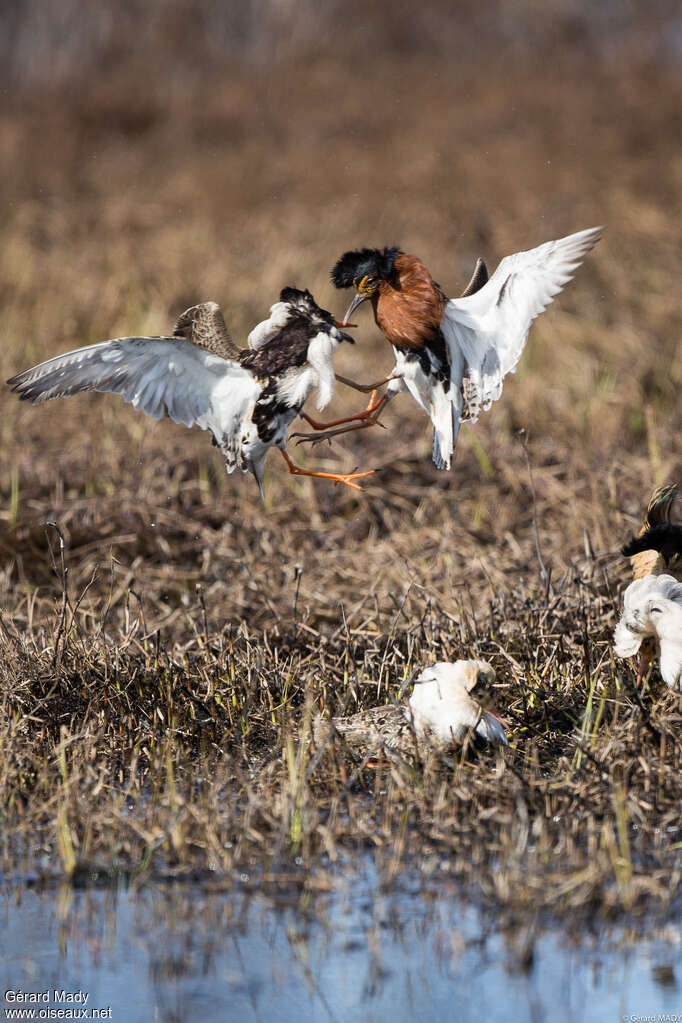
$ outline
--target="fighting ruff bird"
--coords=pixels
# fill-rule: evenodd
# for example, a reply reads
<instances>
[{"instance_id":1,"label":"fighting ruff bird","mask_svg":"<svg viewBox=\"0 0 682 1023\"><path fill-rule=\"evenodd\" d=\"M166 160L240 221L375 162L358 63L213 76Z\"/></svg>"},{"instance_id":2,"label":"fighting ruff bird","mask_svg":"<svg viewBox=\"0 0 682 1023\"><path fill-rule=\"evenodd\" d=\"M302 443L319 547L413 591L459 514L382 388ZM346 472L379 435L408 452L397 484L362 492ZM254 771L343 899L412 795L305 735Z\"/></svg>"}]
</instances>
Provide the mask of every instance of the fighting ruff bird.
<instances>
[{"instance_id":1,"label":"fighting ruff bird","mask_svg":"<svg viewBox=\"0 0 682 1023\"><path fill-rule=\"evenodd\" d=\"M508 745L503 720L490 710L486 710L474 697L483 696L496 677L494 669L488 662L477 660L462 660L454 663L441 662L428 667L419 675L407 704L394 704L370 709L351 716L317 722L315 732L318 741L331 730L343 736L349 745L373 749L381 748L397 752L414 752L416 741L444 748L461 742L470 728L487 743Z\"/></svg>"},{"instance_id":2,"label":"fighting ruff bird","mask_svg":"<svg viewBox=\"0 0 682 1023\"><path fill-rule=\"evenodd\" d=\"M614 632L614 650L617 656L625 658L640 654L640 664L636 683L641 681L658 647L661 676L669 687L682 689L682 584L671 575L661 574L645 576L630 583L624 594L624 610ZM654 644L646 644L647 639L654 640Z\"/></svg>"},{"instance_id":3,"label":"fighting ruff bird","mask_svg":"<svg viewBox=\"0 0 682 1023\"><path fill-rule=\"evenodd\" d=\"M249 334L247 349L239 349L230 336L220 307L214 302L200 303L181 314L171 336L118 338L59 355L10 379L7 385L23 399L38 405L52 398L90 391L113 392L157 420L165 414L175 422L208 430L224 456L228 474L239 468L253 473L262 494L265 462L269 447L279 448L291 474L325 478L360 490L355 480L372 474L368 472L340 475L306 470L294 464L285 451L288 427L317 387L319 409L325 407L332 397L335 381L331 354L340 343L354 340L339 329L333 315L317 305L309 291L284 287L268 318Z\"/></svg>"},{"instance_id":4,"label":"fighting ruff bird","mask_svg":"<svg viewBox=\"0 0 682 1023\"><path fill-rule=\"evenodd\" d=\"M449 470L461 422L476 422L480 413L501 396L503 378L517 367L532 322L564 287L586 254L599 240L601 228L592 228L504 258L490 279L481 260L463 297L449 300L421 261L397 247L348 251L338 260L330 273L335 287L357 289L346 315L343 327L357 307L366 300L372 303L376 324L394 348L396 364L384 396L357 415L355 425L304 438L312 442L375 424L389 400L405 388L431 418L434 428L433 459L437 467Z\"/></svg>"},{"instance_id":5,"label":"fighting ruff bird","mask_svg":"<svg viewBox=\"0 0 682 1023\"><path fill-rule=\"evenodd\" d=\"M682 579L682 526L671 523L671 515L678 489L677 484L669 484L655 489L649 502L644 520L637 537L632 537L621 549L621 553L630 559L634 581L649 579L647 586L653 586L655 592L656 584L650 581L663 573ZM641 654L637 680L638 684L658 652L658 636L652 625L652 631L642 636L634 652ZM626 648L627 642L623 640L616 652ZM626 595L630 601L636 598L626 590ZM621 652L620 656L630 656Z\"/></svg>"},{"instance_id":6,"label":"fighting ruff bird","mask_svg":"<svg viewBox=\"0 0 682 1023\"><path fill-rule=\"evenodd\" d=\"M664 572L677 576L682 573L682 524L671 523L671 514L678 490L677 484L668 484L655 490L650 500L644 522L637 537L633 537L620 549L623 555L630 558L634 580L638 579L650 574L658 574Z\"/></svg>"}]
</instances>

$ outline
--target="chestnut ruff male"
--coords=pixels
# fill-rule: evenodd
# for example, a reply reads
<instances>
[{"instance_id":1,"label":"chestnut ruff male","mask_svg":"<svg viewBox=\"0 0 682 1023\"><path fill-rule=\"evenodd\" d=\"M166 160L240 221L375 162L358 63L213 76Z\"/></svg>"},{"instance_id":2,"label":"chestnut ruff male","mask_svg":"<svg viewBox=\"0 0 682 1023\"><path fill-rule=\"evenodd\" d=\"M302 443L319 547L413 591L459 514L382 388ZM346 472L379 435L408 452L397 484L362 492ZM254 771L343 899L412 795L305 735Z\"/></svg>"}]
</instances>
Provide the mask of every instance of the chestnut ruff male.
<instances>
[{"instance_id":1,"label":"chestnut ruff male","mask_svg":"<svg viewBox=\"0 0 682 1023\"><path fill-rule=\"evenodd\" d=\"M384 397L357 416L356 429L376 423L388 400L405 388L430 417L434 426L433 459L438 468L450 468L461 421L475 421L501 395L503 378L517 367L532 322L568 282L584 256L599 240L601 228L592 228L504 258L489 280L482 260L463 297L449 300L421 260L396 248L350 250L339 259L330 273L335 287L357 289L346 315L343 327L355 309L366 300L371 303L377 325L394 349L396 364ZM309 438L313 441L345 431L338 430Z\"/></svg>"}]
</instances>

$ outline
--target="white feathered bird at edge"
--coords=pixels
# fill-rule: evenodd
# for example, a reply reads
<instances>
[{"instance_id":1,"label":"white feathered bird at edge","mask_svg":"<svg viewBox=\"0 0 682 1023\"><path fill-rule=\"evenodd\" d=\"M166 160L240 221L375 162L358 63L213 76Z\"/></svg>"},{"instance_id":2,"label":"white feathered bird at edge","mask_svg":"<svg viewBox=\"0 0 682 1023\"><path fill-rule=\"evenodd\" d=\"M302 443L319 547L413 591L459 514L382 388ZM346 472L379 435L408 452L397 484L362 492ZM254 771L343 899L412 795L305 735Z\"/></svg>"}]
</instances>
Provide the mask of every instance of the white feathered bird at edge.
<instances>
[{"instance_id":1,"label":"white feathered bird at edge","mask_svg":"<svg viewBox=\"0 0 682 1023\"><path fill-rule=\"evenodd\" d=\"M630 583L624 594L623 612L614 632L614 651L617 656L625 658L642 653L637 682L641 680L654 653L646 641L653 638L658 648L662 678L670 688L682 689L682 584L671 575L662 574L645 576Z\"/></svg>"}]
</instances>

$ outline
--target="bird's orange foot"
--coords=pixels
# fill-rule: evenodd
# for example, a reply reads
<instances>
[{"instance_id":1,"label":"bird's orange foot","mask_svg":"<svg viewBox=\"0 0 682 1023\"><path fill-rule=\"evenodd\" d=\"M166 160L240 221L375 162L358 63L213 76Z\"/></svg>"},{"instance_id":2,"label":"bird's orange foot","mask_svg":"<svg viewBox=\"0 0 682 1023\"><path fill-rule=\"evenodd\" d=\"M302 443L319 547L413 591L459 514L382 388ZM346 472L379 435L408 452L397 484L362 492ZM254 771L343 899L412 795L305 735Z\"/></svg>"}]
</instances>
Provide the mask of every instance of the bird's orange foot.
<instances>
[{"instance_id":1,"label":"bird's orange foot","mask_svg":"<svg viewBox=\"0 0 682 1023\"><path fill-rule=\"evenodd\" d=\"M375 470L366 471L361 473L354 472L349 474L336 474L313 471L304 469L294 463L283 450L282 454L287 464L289 473L296 475L327 479L336 483L342 483L353 489L360 491L361 487L353 480L364 478L374 474Z\"/></svg>"},{"instance_id":2,"label":"bird's orange foot","mask_svg":"<svg viewBox=\"0 0 682 1023\"><path fill-rule=\"evenodd\" d=\"M314 446L323 441L327 440L331 441L332 438L357 430L364 429L377 425L385 429L385 425L377 419L368 419L363 421L334 429L316 433L296 433L290 434L291 438L298 438L296 441L297 446L300 444L309 443Z\"/></svg>"},{"instance_id":3,"label":"bird's orange foot","mask_svg":"<svg viewBox=\"0 0 682 1023\"><path fill-rule=\"evenodd\" d=\"M325 476L325 474L319 474L325 477L344 484L359 491L362 489L359 485L353 482L354 480L364 478L374 474L376 470L370 470L360 473L355 473L338 475L332 474Z\"/></svg>"}]
</instances>

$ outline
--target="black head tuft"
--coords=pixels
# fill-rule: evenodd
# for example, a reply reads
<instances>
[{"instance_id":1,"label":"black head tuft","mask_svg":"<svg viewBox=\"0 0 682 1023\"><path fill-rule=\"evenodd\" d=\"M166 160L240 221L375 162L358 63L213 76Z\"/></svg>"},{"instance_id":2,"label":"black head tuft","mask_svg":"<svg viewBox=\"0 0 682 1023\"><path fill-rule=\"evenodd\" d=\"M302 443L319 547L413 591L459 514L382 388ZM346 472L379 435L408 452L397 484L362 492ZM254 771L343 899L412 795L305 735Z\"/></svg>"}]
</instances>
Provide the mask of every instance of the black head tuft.
<instances>
[{"instance_id":1,"label":"black head tuft","mask_svg":"<svg viewBox=\"0 0 682 1023\"><path fill-rule=\"evenodd\" d=\"M682 554L682 524L661 523L650 527L639 537L633 537L620 549L623 555L629 557L647 550L654 550L662 554L666 562L670 562L674 557Z\"/></svg>"},{"instance_id":2,"label":"black head tuft","mask_svg":"<svg viewBox=\"0 0 682 1023\"><path fill-rule=\"evenodd\" d=\"M280 301L290 306L296 313L314 321L319 324L336 325L336 320L332 313L319 306L308 289L302 290L292 287L284 287L280 294Z\"/></svg>"},{"instance_id":3,"label":"black head tuft","mask_svg":"<svg viewBox=\"0 0 682 1023\"><path fill-rule=\"evenodd\" d=\"M621 554L626 557L630 557L645 550L653 549L649 545L649 539L647 538L644 542L644 547L640 538L632 536L621 548Z\"/></svg>"},{"instance_id":4,"label":"black head tuft","mask_svg":"<svg viewBox=\"0 0 682 1023\"><path fill-rule=\"evenodd\" d=\"M394 246L381 249L370 249L366 248L347 252L337 261L330 274L332 281L337 288L348 288L367 275L387 280L391 277L396 259L401 252L400 247Z\"/></svg>"},{"instance_id":5,"label":"black head tuft","mask_svg":"<svg viewBox=\"0 0 682 1023\"><path fill-rule=\"evenodd\" d=\"M319 307L317 305L312 295L308 289L302 290L292 287L285 287L280 291L279 301L291 305L297 309L311 313L315 313Z\"/></svg>"}]
</instances>

